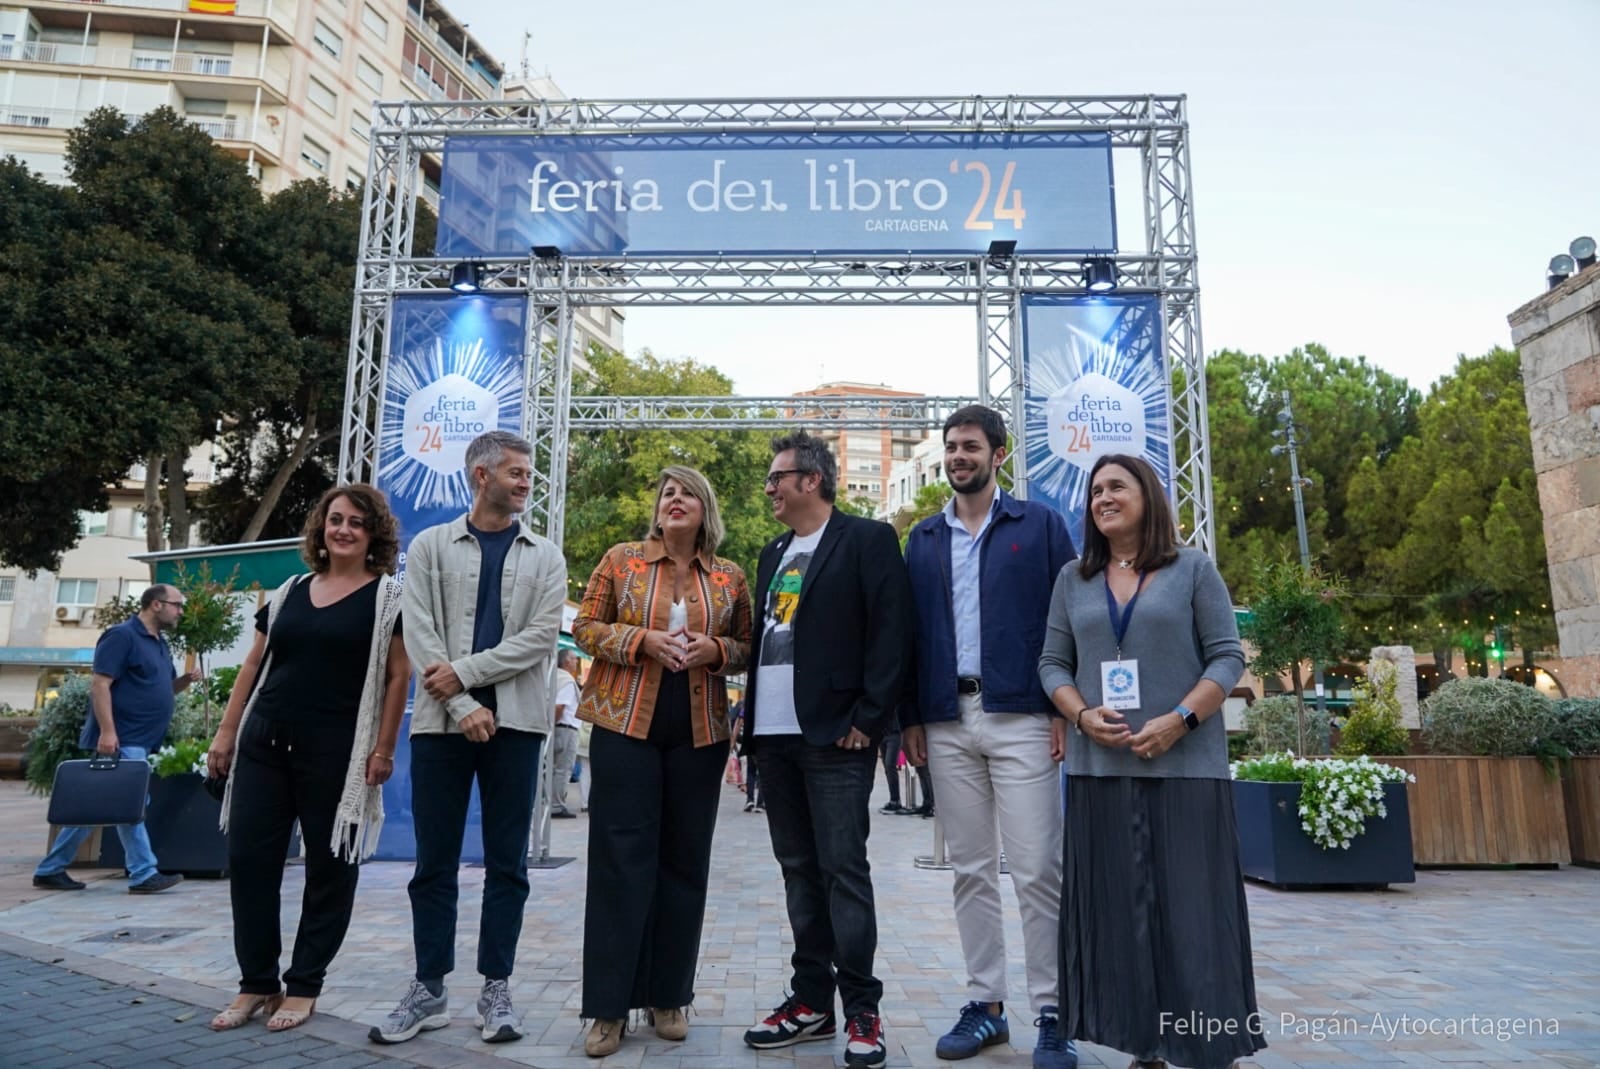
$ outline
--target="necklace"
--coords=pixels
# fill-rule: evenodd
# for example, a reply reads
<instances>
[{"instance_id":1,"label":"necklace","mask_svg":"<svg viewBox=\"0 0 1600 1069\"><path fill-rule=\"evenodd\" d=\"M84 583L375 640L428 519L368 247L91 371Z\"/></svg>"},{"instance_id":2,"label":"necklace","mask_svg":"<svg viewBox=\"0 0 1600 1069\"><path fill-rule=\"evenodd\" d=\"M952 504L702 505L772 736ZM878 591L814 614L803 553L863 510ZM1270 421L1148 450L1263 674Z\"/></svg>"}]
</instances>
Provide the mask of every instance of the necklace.
<instances>
[{"instance_id":1,"label":"necklace","mask_svg":"<svg viewBox=\"0 0 1600 1069\"><path fill-rule=\"evenodd\" d=\"M1119 559L1118 564L1119 568L1126 570L1131 569L1134 563L1132 559Z\"/></svg>"}]
</instances>

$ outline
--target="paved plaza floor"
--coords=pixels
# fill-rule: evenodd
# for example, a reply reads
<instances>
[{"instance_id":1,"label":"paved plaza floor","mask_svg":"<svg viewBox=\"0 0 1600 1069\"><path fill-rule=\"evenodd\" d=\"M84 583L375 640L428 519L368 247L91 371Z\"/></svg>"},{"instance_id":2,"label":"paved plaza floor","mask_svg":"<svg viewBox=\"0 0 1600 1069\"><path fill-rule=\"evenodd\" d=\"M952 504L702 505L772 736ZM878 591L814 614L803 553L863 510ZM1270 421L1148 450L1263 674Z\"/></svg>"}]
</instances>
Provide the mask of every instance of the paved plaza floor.
<instances>
[{"instance_id":1,"label":"paved plaza floor","mask_svg":"<svg viewBox=\"0 0 1600 1069\"><path fill-rule=\"evenodd\" d=\"M13 781L0 783L0 1066L177 1066L358 1069L369 1066L727 1069L823 1069L842 1064L842 1042L756 1055L742 1046L741 1033L782 998L789 950L781 884L761 815L741 812L742 795L728 788L719 819L696 997L688 1040L666 1044L642 1027L600 1066L584 1056L578 1014L587 819L555 822L552 854L577 859L561 868L536 870L511 988L528 1033L520 1043L482 1044L470 1020L479 980L473 973L482 869L465 866L457 958L467 967L451 977L452 1025L395 1048L371 1045L364 1036L403 992L412 964L406 863L365 865L353 925L312 1022L295 1032L270 1037L258 1023L218 1036L204 1024L237 990L226 881L190 880L161 896L131 897L118 873L83 871L87 891L51 893L31 889L30 874L45 845L44 803ZM1257 986L1269 1048L1248 1064L1264 1067L1501 1065L1600 1066L1600 870L1427 871L1412 885L1368 893L1285 892L1249 886ZM965 1000L964 969L952 912L949 873L914 866L932 848L932 821L875 814L871 843L880 927L878 962L891 1067L933 1067L935 1042ZM1016 1048L994 1047L970 1063L975 1068L1027 1068L1034 1033L1024 999L1008 1006ZM1012 991L1022 992L1020 926L1007 888ZM292 866L285 881L285 938L292 936L302 875ZM1122 1068L1127 1056L1085 1045L1081 1064Z\"/></svg>"}]
</instances>

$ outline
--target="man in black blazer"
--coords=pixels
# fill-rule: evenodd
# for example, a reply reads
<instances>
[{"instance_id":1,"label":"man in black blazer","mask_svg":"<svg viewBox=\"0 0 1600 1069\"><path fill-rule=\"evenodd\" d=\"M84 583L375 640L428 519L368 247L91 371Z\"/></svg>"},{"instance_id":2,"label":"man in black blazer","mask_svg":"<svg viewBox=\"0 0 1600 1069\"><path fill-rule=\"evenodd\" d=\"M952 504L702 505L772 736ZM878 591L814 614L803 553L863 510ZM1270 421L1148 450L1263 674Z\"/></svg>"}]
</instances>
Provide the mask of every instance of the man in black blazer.
<instances>
[{"instance_id":1,"label":"man in black blazer","mask_svg":"<svg viewBox=\"0 0 1600 1069\"><path fill-rule=\"evenodd\" d=\"M835 510L837 463L822 440L801 431L775 440L766 487L775 518L790 529L762 549L754 591L757 607L743 741L759 767L774 854L783 872L789 917L795 940L790 996L744 1036L749 1047L771 1049L835 1036L835 990L846 1018L846 1065L863 1069L882 1065L886 1050L878 1011L883 985L872 975L876 941L875 904L866 849L878 740L891 721L913 658L911 587L893 527Z\"/></svg>"}]
</instances>

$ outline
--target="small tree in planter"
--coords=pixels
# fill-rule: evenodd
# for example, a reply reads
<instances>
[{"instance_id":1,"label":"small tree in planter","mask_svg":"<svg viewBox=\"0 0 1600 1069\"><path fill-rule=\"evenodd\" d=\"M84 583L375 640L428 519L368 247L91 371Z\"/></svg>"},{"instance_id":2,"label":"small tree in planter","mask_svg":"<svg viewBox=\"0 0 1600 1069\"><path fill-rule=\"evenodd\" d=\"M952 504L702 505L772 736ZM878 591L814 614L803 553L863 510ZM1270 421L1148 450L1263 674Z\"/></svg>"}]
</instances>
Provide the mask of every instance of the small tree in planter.
<instances>
[{"instance_id":1,"label":"small tree in planter","mask_svg":"<svg viewBox=\"0 0 1600 1069\"><path fill-rule=\"evenodd\" d=\"M1258 651L1250 663L1251 671L1263 677L1290 671L1297 710L1297 753L1308 753L1308 738L1302 669L1304 663L1322 664L1338 660L1342 648L1343 622L1337 599L1342 593L1336 582L1313 567L1309 570L1290 560L1284 559L1259 567L1254 581L1259 593L1250 603L1250 617L1240 625L1241 636Z\"/></svg>"},{"instance_id":2,"label":"small tree in planter","mask_svg":"<svg viewBox=\"0 0 1600 1069\"><path fill-rule=\"evenodd\" d=\"M1374 661L1369 679L1356 685L1354 701L1343 726L1337 752L1342 756L1352 757L1363 755L1381 756L1402 755L1407 751L1408 735L1403 726L1398 691L1398 672L1393 662L1385 660Z\"/></svg>"},{"instance_id":3,"label":"small tree in planter","mask_svg":"<svg viewBox=\"0 0 1600 1069\"><path fill-rule=\"evenodd\" d=\"M1600 865L1600 699L1568 698L1555 703L1557 722L1553 738L1555 743L1570 753L1562 784L1573 862L1588 865Z\"/></svg>"},{"instance_id":4,"label":"small tree in planter","mask_svg":"<svg viewBox=\"0 0 1600 1069\"><path fill-rule=\"evenodd\" d=\"M1275 695L1252 702L1243 715L1246 737L1245 755L1258 756L1287 751L1299 752L1302 708L1294 697L1289 695ZM1328 714L1313 707L1304 710L1306 739L1319 746L1330 737Z\"/></svg>"},{"instance_id":5,"label":"small tree in planter","mask_svg":"<svg viewBox=\"0 0 1600 1069\"><path fill-rule=\"evenodd\" d=\"M203 563L196 572L190 573L180 565L172 583L185 595L186 604L183 613L168 639L177 652L195 654L202 672L206 671L206 658L209 654L231 648L243 631L244 622L235 599L238 567L224 581L213 580L208 563ZM205 737L208 741L213 731L210 689L202 685L201 689Z\"/></svg>"}]
</instances>

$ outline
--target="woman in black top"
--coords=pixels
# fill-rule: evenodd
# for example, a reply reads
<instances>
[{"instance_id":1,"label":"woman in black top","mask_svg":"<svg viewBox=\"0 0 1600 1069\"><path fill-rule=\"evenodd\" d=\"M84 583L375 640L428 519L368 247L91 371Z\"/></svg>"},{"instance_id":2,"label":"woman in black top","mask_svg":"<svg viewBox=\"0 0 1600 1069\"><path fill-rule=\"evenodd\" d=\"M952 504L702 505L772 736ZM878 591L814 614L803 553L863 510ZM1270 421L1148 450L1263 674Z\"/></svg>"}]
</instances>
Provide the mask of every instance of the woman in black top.
<instances>
[{"instance_id":1,"label":"woman in black top","mask_svg":"<svg viewBox=\"0 0 1600 1069\"><path fill-rule=\"evenodd\" d=\"M235 950L241 971L240 995L210 1022L214 1030L236 1029L262 1010L269 1013L268 1030L294 1029L311 1016L328 966L342 943L352 911L360 858L373 852L382 820L381 786L392 774L394 749L407 694L410 667L400 634L399 585L392 577L398 553L397 525L381 492L363 483L328 490L307 520L302 555L312 570L283 584L257 613L255 642L242 666L206 760L211 775L230 774L221 822L228 831ZM306 860L302 912L290 967L279 981L280 890L292 825L300 820Z\"/></svg>"}]
</instances>

